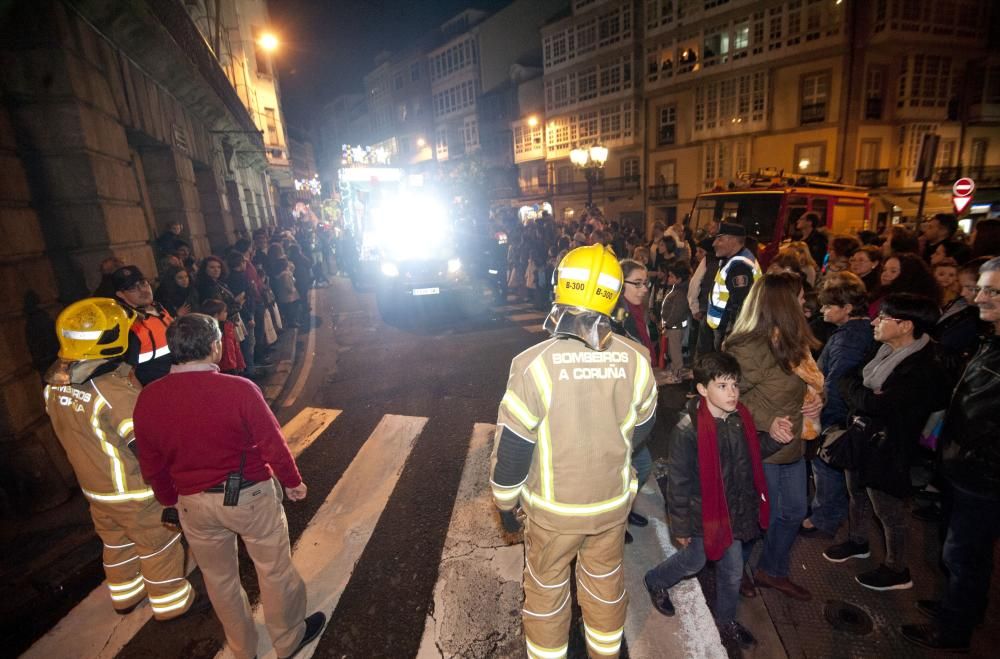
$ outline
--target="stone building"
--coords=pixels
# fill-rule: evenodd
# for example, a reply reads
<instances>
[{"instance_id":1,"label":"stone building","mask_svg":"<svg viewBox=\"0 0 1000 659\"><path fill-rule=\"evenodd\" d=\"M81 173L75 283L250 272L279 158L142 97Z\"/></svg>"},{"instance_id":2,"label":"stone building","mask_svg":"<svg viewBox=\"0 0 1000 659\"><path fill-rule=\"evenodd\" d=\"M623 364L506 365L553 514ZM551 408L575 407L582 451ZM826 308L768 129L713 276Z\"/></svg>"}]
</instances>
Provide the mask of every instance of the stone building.
<instances>
[{"instance_id":1,"label":"stone building","mask_svg":"<svg viewBox=\"0 0 1000 659\"><path fill-rule=\"evenodd\" d=\"M257 111L257 66L248 34L257 26L241 24L241 8L253 9L260 20L263 1L185 2L178 0L41 0L5 4L0 23L0 277L3 286L0 334L0 515L20 514L57 505L71 495L75 480L44 414L40 375L56 355L53 319L65 303L87 296L98 283L100 260L113 255L141 268L151 279L158 274L152 240L170 221L180 221L197 257L221 251L239 236L275 221L271 174L273 155L266 153L261 131L265 113Z\"/></svg>"}]
</instances>

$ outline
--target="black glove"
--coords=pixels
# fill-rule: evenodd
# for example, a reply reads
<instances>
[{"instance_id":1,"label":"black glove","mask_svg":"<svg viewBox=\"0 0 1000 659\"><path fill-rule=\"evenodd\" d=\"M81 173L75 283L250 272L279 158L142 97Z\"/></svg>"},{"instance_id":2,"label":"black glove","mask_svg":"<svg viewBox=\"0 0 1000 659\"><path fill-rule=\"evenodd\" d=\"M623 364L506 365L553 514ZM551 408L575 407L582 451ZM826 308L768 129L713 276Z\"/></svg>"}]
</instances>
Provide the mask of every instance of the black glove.
<instances>
[{"instance_id":1,"label":"black glove","mask_svg":"<svg viewBox=\"0 0 1000 659\"><path fill-rule=\"evenodd\" d=\"M181 528L178 511L175 507L165 507L162 512L161 517L161 524L173 530L180 531Z\"/></svg>"},{"instance_id":2,"label":"black glove","mask_svg":"<svg viewBox=\"0 0 1000 659\"><path fill-rule=\"evenodd\" d=\"M499 513L502 525L504 529L507 533L517 533L521 530L522 526L521 522L518 518L517 513L517 509L507 511L501 510Z\"/></svg>"}]
</instances>

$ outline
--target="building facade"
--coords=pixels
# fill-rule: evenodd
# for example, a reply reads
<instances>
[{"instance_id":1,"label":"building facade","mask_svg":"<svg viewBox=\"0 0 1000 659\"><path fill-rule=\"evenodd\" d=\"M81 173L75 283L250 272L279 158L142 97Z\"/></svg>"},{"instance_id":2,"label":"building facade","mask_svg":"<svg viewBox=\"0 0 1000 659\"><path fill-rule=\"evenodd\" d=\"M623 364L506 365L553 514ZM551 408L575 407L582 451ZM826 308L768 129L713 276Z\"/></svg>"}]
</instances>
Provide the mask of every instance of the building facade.
<instances>
[{"instance_id":1,"label":"building facade","mask_svg":"<svg viewBox=\"0 0 1000 659\"><path fill-rule=\"evenodd\" d=\"M875 213L882 221L916 216L920 184L914 178L924 134L940 134L935 182L950 187L959 170L999 163L996 105L973 103L973 99L997 98L996 66L988 58L989 1L961 0L952 3L894 0L828 2L824 0L707 0L700 2L648 0L645 5L643 50L647 146L647 221L669 220L688 211L697 192L759 172L812 177L873 189ZM951 210L948 195L933 189L927 198L926 212Z\"/></svg>"},{"instance_id":2,"label":"building facade","mask_svg":"<svg viewBox=\"0 0 1000 659\"><path fill-rule=\"evenodd\" d=\"M89 295L99 281L98 265L105 257L116 256L154 278L158 270L152 240L171 221L180 221L197 257L222 250L237 237L274 221L268 154L249 99L256 88L258 103L266 103L252 79L248 52L235 46L236 34L244 35L239 2L206 3L154 0L107 3L43 0L11 4L0 20L0 168L1 281L6 285L0 324L0 515L50 508L68 498L76 482L43 411L40 375L56 357L53 319L63 305ZM221 22L211 12L223 6ZM233 80L246 79L242 93Z\"/></svg>"},{"instance_id":3,"label":"building facade","mask_svg":"<svg viewBox=\"0 0 1000 659\"><path fill-rule=\"evenodd\" d=\"M643 164L643 127L641 121L641 86L638 75L638 57L641 32L639 5L631 0L573 0L570 14L543 27L541 31L544 73L544 120L543 125L546 169L555 218L568 221L584 211L590 187L583 174L569 160L571 149L599 144L609 149L609 156L593 187L594 204L607 217L641 225L643 214L642 176ZM524 145L527 124L527 141L533 146L537 145L535 116L522 118L522 123L514 128L516 154L519 140ZM537 164L527 160L521 168L534 168L537 173Z\"/></svg>"}]
</instances>

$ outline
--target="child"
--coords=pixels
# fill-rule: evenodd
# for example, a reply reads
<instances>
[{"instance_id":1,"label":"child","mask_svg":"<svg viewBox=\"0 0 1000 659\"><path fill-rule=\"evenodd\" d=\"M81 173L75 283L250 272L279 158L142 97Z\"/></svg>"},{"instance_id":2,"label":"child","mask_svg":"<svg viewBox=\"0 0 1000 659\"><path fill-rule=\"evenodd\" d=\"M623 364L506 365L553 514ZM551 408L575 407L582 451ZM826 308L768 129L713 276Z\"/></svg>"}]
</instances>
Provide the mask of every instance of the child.
<instances>
[{"instance_id":1,"label":"child","mask_svg":"<svg viewBox=\"0 0 1000 659\"><path fill-rule=\"evenodd\" d=\"M292 272L292 268L287 258L282 256L275 259L273 266L274 274L271 281L271 286L280 310L284 325L288 327L297 327L299 315L299 295Z\"/></svg>"},{"instance_id":2,"label":"child","mask_svg":"<svg viewBox=\"0 0 1000 659\"><path fill-rule=\"evenodd\" d=\"M676 384L690 374L684 369L682 348L684 330L688 325L690 314L687 295L691 270L686 260L676 259L669 262L666 267L667 276L666 281L668 289L663 299L660 311L661 327L666 338L669 361L665 380L666 384Z\"/></svg>"},{"instance_id":3,"label":"child","mask_svg":"<svg viewBox=\"0 0 1000 659\"><path fill-rule=\"evenodd\" d=\"M694 376L699 399L690 402L671 434L668 455L667 510L671 535L680 550L645 574L644 581L654 606L662 615L673 616L675 611L667 590L683 579L698 574L708 560L716 562L716 621L723 640L738 643L743 650L752 647L757 641L736 619L743 569L743 543L754 540L768 524L769 512L766 483L755 426L749 410L739 402L740 367L736 359L727 353L708 353L699 357L694 366Z\"/></svg>"},{"instance_id":4,"label":"child","mask_svg":"<svg viewBox=\"0 0 1000 659\"><path fill-rule=\"evenodd\" d=\"M234 375L242 375L246 370L246 364L237 338L234 324L228 320L228 311L227 306L223 301L216 299L208 299L202 305L201 309L203 313L212 317L218 321L222 335L222 344L223 350L218 366L221 372Z\"/></svg>"}]
</instances>

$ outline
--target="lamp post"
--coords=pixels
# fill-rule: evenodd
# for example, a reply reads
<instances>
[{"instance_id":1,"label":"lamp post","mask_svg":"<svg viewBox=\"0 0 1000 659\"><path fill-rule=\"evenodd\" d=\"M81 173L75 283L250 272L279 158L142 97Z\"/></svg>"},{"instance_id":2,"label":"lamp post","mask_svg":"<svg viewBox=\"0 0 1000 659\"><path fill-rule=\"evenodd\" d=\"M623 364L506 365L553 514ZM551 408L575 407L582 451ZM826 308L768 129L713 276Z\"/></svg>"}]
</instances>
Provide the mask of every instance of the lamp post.
<instances>
[{"instance_id":1,"label":"lamp post","mask_svg":"<svg viewBox=\"0 0 1000 659\"><path fill-rule=\"evenodd\" d=\"M603 146L593 145L588 148L578 148L571 150L570 159L573 164L584 173L587 183L587 210L593 209L593 189L597 179L598 171L602 169L607 160L609 149Z\"/></svg>"}]
</instances>

